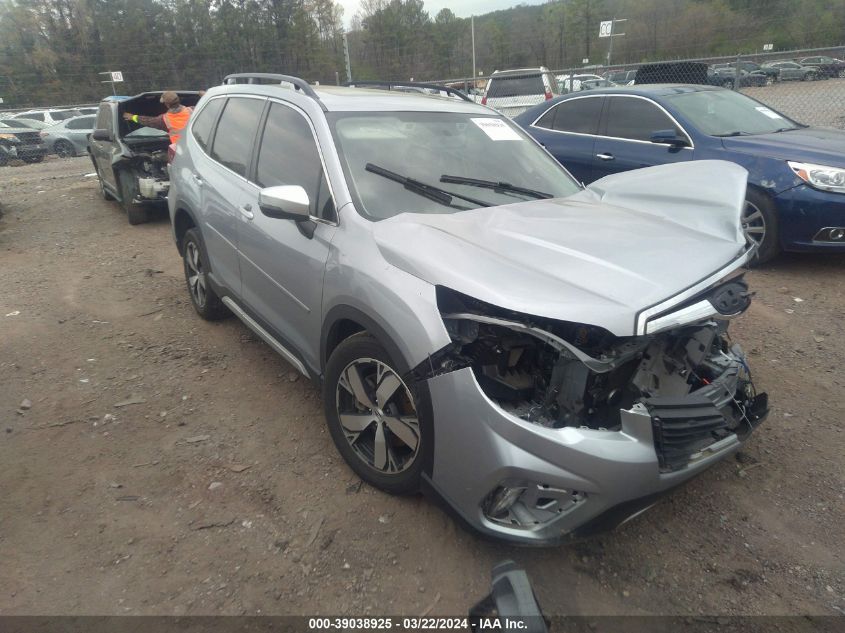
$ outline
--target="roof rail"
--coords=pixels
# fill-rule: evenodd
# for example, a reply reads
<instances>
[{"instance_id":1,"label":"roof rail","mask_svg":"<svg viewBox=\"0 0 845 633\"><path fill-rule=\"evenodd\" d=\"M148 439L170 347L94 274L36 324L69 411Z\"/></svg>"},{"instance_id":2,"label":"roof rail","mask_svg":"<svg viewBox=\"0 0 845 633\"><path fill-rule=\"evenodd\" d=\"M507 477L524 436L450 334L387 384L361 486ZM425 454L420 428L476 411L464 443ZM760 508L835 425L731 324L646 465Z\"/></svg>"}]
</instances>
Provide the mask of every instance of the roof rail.
<instances>
[{"instance_id":1,"label":"roof rail","mask_svg":"<svg viewBox=\"0 0 845 633\"><path fill-rule=\"evenodd\" d=\"M374 81L349 81L342 85L349 87L368 87L383 88L388 90L392 90L396 87L426 88L445 92L446 94L453 95L465 101L474 103L475 102L462 91L442 85L430 83L418 82L412 82Z\"/></svg>"},{"instance_id":2,"label":"roof rail","mask_svg":"<svg viewBox=\"0 0 845 633\"><path fill-rule=\"evenodd\" d=\"M325 112L326 108L313 88L308 82L298 77L283 74L269 73L234 73L226 76L223 81L224 85L240 84L244 83L249 84L270 83L274 82L283 83L288 83L294 86L294 89L303 93L318 102L318 103Z\"/></svg>"}]
</instances>

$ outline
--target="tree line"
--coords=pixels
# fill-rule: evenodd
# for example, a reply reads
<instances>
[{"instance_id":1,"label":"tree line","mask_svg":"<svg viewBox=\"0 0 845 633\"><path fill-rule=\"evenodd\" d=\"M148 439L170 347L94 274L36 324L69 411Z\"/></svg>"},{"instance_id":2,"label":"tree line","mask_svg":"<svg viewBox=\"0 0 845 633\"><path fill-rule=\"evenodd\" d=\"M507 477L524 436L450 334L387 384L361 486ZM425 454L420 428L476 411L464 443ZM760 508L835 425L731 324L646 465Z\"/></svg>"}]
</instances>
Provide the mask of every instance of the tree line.
<instances>
[{"instance_id":1,"label":"tree line","mask_svg":"<svg viewBox=\"0 0 845 633\"><path fill-rule=\"evenodd\" d=\"M126 81L116 87L123 94L166 88L203 88L220 82L227 73L243 71L284 72L328 84L346 80L342 37L346 29L354 79L431 80L471 76L472 68L470 18L459 18L447 7L432 17L421 0L361 0L360 8L345 27L342 9L334 0L0 0L0 94L9 106L94 101L111 91L99 71L122 70ZM840 0L553 0L543 4L525 5L475 16L476 70L486 74L498 69L543 65L556 70L606 62L609 39L599 37L599 21L618 18L617 31L626 34L614 39L612 60L615 64L756 52L769 42L778 50L842 45L845 38L845 3Z\"/></svg>"}]
</instances>

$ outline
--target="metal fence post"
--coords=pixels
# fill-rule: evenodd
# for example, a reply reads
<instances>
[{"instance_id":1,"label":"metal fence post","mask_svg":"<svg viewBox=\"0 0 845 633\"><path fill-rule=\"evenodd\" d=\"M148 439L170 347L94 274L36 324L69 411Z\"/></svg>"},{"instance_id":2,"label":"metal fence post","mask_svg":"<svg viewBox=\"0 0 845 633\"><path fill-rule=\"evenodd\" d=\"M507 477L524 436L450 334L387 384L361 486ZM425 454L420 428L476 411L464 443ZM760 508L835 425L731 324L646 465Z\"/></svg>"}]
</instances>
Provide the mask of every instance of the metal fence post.
<instances>
[{"instance_id":1,"label":"metal fence post","mask_svg":"<svg viewBox=\"0 0 845 633\"><path fill-rule=\"evenodd\" d=\"M741 55L737 54L735 65L734 91L740 91L741 85Z\"/></svg>"}]
</instances>

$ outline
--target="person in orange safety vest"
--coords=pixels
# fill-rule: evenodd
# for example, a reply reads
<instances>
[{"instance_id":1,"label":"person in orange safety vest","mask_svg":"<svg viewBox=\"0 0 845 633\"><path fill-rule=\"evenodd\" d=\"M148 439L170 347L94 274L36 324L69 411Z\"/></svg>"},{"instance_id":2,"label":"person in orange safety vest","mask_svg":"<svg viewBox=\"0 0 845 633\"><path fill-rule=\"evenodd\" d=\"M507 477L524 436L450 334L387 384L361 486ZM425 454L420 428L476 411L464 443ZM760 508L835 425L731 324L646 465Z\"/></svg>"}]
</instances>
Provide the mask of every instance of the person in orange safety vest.
<instances>
[{"instance_id":1,"label":"person in orange safety vest","mask_svg":"<svg viewBox=\"0 0 845 633\"><path fill-rule=\"evenodd\" d=\"M179 96L174 91L165 91L159 100L167 107L167 111L161 115L152 117L128 113L123 113L123 119L143 126L155 128L168 132L172 144L177 143L181 135L181 131L185 128L193 110L191 107L181 105Z\"/></svg>"}]
</instances>

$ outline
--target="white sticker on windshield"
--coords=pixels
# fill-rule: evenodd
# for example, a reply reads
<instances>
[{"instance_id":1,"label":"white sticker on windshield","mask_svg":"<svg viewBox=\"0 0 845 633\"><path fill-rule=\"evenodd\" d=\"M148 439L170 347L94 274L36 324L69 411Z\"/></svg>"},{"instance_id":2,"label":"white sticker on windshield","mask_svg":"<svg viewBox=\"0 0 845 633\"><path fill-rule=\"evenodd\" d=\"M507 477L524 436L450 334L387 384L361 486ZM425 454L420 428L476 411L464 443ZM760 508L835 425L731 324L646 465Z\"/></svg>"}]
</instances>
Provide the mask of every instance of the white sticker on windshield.
<instances>
[{"instance_id":1,"label":"white sticker on windshield","mask_svg":"<svg viewBox=\"0 0 845 633\"><path fill-rule=\"evenodd\" d=\"M766 116L773 119L782 119L783 117L770 109L764 106L758 106L754 108Z\"/></svg>"},{"instance_id":2,"label":"white sticker on windshield","mask_svg":"<svg viewBox=\"0 0 845 633\"><path fill-rule=\"evenodd\" d=\"M495 141L510 140L522 140L515 130L508 126L503 120L494 118L471 118L472 122L482 130L491 139Z\"/></svg>"}]
</instances>

